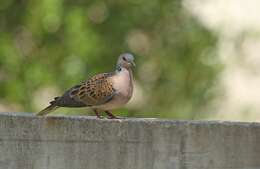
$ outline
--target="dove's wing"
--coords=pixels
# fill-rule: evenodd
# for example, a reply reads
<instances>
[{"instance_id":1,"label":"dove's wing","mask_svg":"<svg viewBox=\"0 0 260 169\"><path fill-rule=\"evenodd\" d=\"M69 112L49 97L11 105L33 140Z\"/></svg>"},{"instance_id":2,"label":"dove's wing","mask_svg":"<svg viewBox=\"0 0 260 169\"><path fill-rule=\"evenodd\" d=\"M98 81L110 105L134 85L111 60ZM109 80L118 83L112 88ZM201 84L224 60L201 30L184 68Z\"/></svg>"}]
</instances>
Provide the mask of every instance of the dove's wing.
<instances>
[{"instance_id":1,"label":"dove's wing","mask_svg":"<svg viewBox=\"0 0 260 169\"><path fill-rule=\"evenodd\" d=\"M69 90L62 96L57 99L57 105L63 107L78 107L91 106L95 106L103 104L107 102L112 99L116 92L113 88L112 81L111 83L110 77L114 75L111 73L102 73L104 74L99 74L80 84L73 87Z\"/></svg>"}]
</instances>

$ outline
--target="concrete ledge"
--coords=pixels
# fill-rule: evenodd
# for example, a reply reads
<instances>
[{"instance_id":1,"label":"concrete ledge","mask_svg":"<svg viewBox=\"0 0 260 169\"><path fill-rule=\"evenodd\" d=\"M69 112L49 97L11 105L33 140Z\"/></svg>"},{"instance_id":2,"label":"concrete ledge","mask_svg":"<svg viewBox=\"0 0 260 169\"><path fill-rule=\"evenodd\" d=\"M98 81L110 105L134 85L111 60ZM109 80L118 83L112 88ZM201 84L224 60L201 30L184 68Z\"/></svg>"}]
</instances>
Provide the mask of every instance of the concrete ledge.
<instances>
[{"instance_id":1,"label":"concrete ledge","mask_svg":"<svg viewBox=\"0 0 260 169\"><path fill-rule=\"evenodd\" d=\"M225 122L203 121L177 121L145 119L105 120L99 120L92 117L59 117L55 116L43 117L37 117L26 114L1 113L0 116L0 169L232 169L260 169L260 123Z\"/></svg>"}]
</instances>

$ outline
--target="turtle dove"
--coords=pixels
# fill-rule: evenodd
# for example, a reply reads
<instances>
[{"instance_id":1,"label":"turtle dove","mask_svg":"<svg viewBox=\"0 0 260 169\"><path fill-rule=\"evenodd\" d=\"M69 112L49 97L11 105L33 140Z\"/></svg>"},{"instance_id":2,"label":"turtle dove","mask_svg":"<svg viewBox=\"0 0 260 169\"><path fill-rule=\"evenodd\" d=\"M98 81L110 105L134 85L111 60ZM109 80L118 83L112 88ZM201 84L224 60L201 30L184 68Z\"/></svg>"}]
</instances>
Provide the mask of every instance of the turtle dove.
<instances>
[{"instance_id":1,"label":"turtle dove","mask_svg":"<svg viewBox=\"0 0 260 169\"><path fill-rule=\"evenodd\" d=\"M78 85L76 85L68 90L60 97L55 97L53 101L51 101L49 106L37 113L38 116L42 116L47 114L55 110L60 107L88 107L92 109L95 113L98 118L101 118L100 113L105 112L108 116L108 118L118 118L112 114L111 110L118 108L124 105L129 101L132 96L133 90L133 76L132 69L135 65L134 60L134 56L128 53L124 53L119 56L117 63L115 72L98 74L87 80Z\"/></svg>"}]
</instances>

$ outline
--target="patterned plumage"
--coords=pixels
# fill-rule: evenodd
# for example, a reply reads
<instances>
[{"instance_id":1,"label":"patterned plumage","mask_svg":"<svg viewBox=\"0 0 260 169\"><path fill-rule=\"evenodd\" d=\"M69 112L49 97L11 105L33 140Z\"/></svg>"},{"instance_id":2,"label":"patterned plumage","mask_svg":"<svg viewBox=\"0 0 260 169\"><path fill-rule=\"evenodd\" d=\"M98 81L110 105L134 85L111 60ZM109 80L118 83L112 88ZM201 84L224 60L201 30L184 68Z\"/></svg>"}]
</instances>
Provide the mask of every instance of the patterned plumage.
<instances>
[{"instance_id":1,"label":"patterned plumage","mask_svg":"<svg viewBox=\"0 0 260 169\"><path fill-rule=\"evenodd\" d=\"M130 99L132 95L133 90L132 73L131 69L134 64L134 57L130 54L125 53L119 56L117 64L117 68L115 72L111 73L104 73L96 75L84 82L78 85L76 85L70 89L66 91L63 95L59 97L55 97L54 100L50 102L50 106L36 114L39 115L45 115L55 110L60 107L88 107L92 108L95 113L96 113L97 117L100 117L99 113L103 111L111 118L117 118L109 111L119 107L127 103Z\"/></svg>"}]
</instances>

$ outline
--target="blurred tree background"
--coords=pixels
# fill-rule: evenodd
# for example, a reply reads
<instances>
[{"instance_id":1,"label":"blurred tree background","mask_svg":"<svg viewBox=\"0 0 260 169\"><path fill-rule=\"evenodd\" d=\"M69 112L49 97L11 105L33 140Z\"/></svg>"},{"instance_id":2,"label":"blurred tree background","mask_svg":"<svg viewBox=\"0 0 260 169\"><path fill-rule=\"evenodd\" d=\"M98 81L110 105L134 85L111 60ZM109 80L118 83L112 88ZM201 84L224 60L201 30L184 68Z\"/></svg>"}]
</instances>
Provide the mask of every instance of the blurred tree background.
<instances>
[{"instance_id":1,"label":"blurred tree background","mask_svg":"<svg viewBox=\"0 0 260 169\"><path fill-rule=\"evenodd\" d=\"M136 88L133 99L127 107L117 111L117 115L141 117L157 117L183 119L203 118L207 116L218 89L214 87L221 67L214 51L216 46L217 38L193 17L183 6L181 0L155 0L151 1L145 0L113 0L101 1L91 0L87 1L81 0L43 0L39 1L31 0L3 0L0 7L0 111L14 111L35 112L47 106L52 97L62 94L65 90L97 73L114 71L116 60L119 54L125 52L130 52L135 55L137 66L134 71ZM57 110L54 114L66 113L71 114L93 114L88 109L62 109Z\"/></svg>"}]
</instances>

